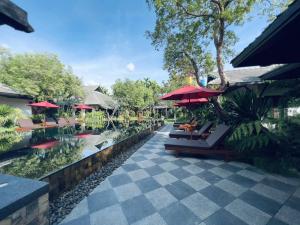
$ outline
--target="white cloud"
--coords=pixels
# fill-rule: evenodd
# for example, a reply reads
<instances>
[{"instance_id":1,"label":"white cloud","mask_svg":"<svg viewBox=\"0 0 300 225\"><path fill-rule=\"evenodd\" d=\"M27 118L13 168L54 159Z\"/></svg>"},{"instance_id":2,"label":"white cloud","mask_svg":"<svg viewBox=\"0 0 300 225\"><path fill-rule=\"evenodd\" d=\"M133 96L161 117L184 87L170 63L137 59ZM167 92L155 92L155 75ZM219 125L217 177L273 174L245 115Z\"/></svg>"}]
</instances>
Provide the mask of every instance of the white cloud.
<instances>
[{"instance_id":1,"label":"white cloud","mask_svg":"<svg viewBox=\"0 0 300 225\"><path fill-rule=\"evenodd\" d=\"M1 43L0 46L1 48L10 49L10 46L9 45L5 43Z\"/></svg>"},{"instance_id":2,"label":"white cloud","mask_svg":"<svg viewBox=\"0 0 300 225\"><path fill-rule=\"evenodd\" d=\"M135 69L135 65L132 63L130 63L126 65L127 70L131 72L133 72Z\"/></svg>"}]
</instances>

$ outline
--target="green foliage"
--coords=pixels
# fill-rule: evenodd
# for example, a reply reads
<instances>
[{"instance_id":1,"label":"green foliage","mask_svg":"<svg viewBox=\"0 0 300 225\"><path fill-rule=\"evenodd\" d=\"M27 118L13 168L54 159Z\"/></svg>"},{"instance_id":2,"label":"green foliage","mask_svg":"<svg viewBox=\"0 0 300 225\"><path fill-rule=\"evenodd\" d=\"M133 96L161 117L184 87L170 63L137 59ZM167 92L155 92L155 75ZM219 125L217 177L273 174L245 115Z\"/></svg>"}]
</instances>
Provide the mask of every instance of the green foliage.
<instances>
[{"instance_id":1,"label":"green foliage","mask_svg":"<svg viewBox=\"0 0 300 225\"><path fill-rule=\"evenodd\" d=\"M55 55L49 54L15 54L17 55L12 55L3 59L0 58L0 82L34 97L37 101L46 100L51 100L62 101L71 98L81 98L83 95L83 91L81 86L81 82L72 72L72 71L64 66Z\"/></svg>"},{"instance_id":2,"label":"green foliage","mask_svg":"<svg viewBox=\"0 0 300 225\"><path fill-rule=\"evenodd\" d=\"M16 133L16 128L15 123L17 119L23 117L19 111L7 105L1 104L0 105L0 153L8 151L10 149L12 145L20 141L22 137L17 131Z\"/></svg>"},{"instance_id":3,"label":"green foliage","mask_svg":"<svg viewBox=\"0 0 300 225\"><path fill-rule=\"evenodd\" d=\"M32 121L35 123L40 123L44 120L45 116L45 114L33 114L31 117Z\"/></svg>"},{"instance_id":4,"label":"green foliage","mask_svg":"<svg viewBox=\"0 0 300 225\"><path fill-rule=\"evenodd\" d=\"M158 95L159 85L154 81L150 81L149 79L133 81L134 80L125 79L124 81L120 80L117 80L112 87L113 90L113 94L117 99L123 108L132 110L136 112L144 109L149 106L154 105L158 100Z\"/></svg>"},{"instance_id":5,"label":"green foliage","mask_svg":"<svg viewBox=\"0 0 300 225\"><path fill-rule=\"evenodd\" d=\"M85 116L85 120L86 126L96 128L100 128L104 127L105 121L105 113L102 111L93 111L91 112L87 112Z\"/></svg>"}]
</instances>

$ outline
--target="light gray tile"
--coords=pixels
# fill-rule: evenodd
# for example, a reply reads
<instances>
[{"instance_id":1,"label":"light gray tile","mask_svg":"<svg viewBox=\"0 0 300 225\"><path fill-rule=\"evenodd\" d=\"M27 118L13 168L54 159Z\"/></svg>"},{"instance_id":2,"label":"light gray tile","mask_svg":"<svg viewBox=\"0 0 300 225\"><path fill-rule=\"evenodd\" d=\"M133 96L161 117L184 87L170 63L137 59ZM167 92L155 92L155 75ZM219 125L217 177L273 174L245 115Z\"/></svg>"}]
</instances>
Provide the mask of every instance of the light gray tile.
<instances>
[{"instance_id":1,"label":"light gray tile","mask_svg":"<svg viewBox=\"0 0 300 225\"><path fill-rule=\"evenodd\" d=\"M272 199L280 203L283 203L289 196L288 194L283 192L279 190L263 184L258 184L251 188L251 189L259 194Z\"/></svg>"},{"instance_id":2,"label":"light gray tile","mask_svg":"<svg viewBox=\"0 0 300 225\"><path fill-rule=\"evenodd\" d=\"M252 171L246 170L242 170L237 173L238 174L245 177L253 180L257 182L258 182L265 178L266 177L262 175Z\"/></svg>"},{"instance_id":3,"label":"light gray tile","mask_svg":"<svg viewBox=\"0 0 300 225\"><path fill-rule=\"evenodd\" d=\"M202 179L196 176L191 176L182 180L184 182L188 185L193 188L197 191L201 190L209 186L211 184Z\"/></svg>"},{"instance_id":4,"label":"light gray tile","mask_svg":"<svg viewBox=\"0 0 300 225\"><path fill-rule=\"evenodd\" d=\"M256 208L248 204L241 200L237 199L225 207L225 209L234 215L242 220L246 223L250 225L266 225L269 220L271 216Z\"/></svg>"},{"instance_id":5,"label":"light gray tile","mask_svg":"<svg viewBox=\"0 0 300 225\"><path fill-rule=\"evenodd\" d=\"M186 157L181 159L189 163L193 164L201 161L202 160L197 158L191 157Z\"/></svg>"},{"instance_id":6,"label":"light gray tile","mask_svg":"<svg viewBox=\"0 0 300 225\"><path fill-rule=\"evenodd\" d=\"M132 171L128 173L128 174L133 181L141 180L142 179L146 178L150 176L145 170L141 169L133 171Z\"/></svg>"},{"instance_id":7,"label":"light gray tile","mask_svg":"<svg viewBox=\"0 0 300 225\"><path fill-rule=\"evenodd\" d=\"M150 153L152 154L148 154L145 156L147 159L151 159L158 158L161 156L154 153Z\"/></svg>"},{"instance_id":8,"label":"light gray tile","mask_svg":"<svg viewBox=\"0 0 300 225\"><path fill-rule=\"evenodd\" d=\"M126 218L120 206L118 205L113 205L113 206L102 209L104 210L97 211L93 213L90 215L90 219L91 225L99 225L101 222L101 224L110 225L128 225Z\"/></svg>"},{"instance_id":9,"label":"light gray tile","mask_svg":"<svg viewBox=\"0 0 300 225\"><path fill-rule=\"evenodd\" d=\"M143 161L139 161L137 164L142 168L146 168L151 167L155 165L155 163L154 163L150 160L145 160Z\"/></svg>"},{"instance_id":10,"label":"light gray tile","mask_svg":"<svg viewBox=\"0 0 300 225\"><path fill-rule=\"evenodd\" d=\"M116 170L114 170L112 175L117 175L122 174L127 172L121 167L117 168Z\"/></svg>"},{"instance_id":11,"label":"light gray tile","mask_svg":"<svg viewBox=\"0 0 300 225\"><path fill-rule=\"evenodd\" d=\"M92 195L92 193L101 192L109 189L112 188L112 187L109 181L107 179L105 180L98 185L91 193Z\"/></svg>"},{"instance_id":12,"label":"light gray tile","mask_svg":"<svg viewBox=\"0 0 300 225\"><path fill-rule=\"evenodd\" d=\"M184 166L183 169L191 173L192 174L198 174L202 172L203 171L205 170L200 167L192 164L193 165Z\"/></svg>"},{"instance_id":13,"label":"light gray tile","mask_svg":"<svg viewBox=\"0 0 300 225\"><path fill-rule=\"evenodd\" d=\"M170 154L171 155L164 155L162 158L168 161L174 161L178 159L174 156Z\"/></svg>"},{"instance_id":14,"label":"light gray tile","mask_svg":"<svg viewBox=\"0 0 300 225\"><path fill-rule=\"evenodd\" d=\"M196 215L201 219L203 220L205 219L221 208L216 204L201 194L200 193L196 193L192 195L181 200L182 204L183 204L188 208Z\"/></svg>"},{"instance_id":15,"label":"light gray tile","mask_svg":"<svg viewBox=\"0 0 300 225\"><path fill-rule=\"evenodd\" d=\"M212 164L216 166L218 166L224 164L224 161L222 160L218 160L208 159L210 160L205 160L205 162Z\"/></svg>"},{"instance_id":16,"label":"light gray tile","mask_svg":"<svg viewBox=\"0 0 300 225\"><path fill-rule=\"evenodd\" d=\"M157 182L163 186L168 185L166 184L170 184L178 180L177 178L169 173L166 172L164 173L153 176L153 177Z\"/></svg>"},{"instance_id":17,"label":"light gray tile","mask_svg":"<svg viewBox=\"0 0 300 225\"><path fill-rule=\"evenodd\" d=\"M131 225L167 225L166 223L161 216L157 213L154 214L149 216L144 218L144 219L141 220L136 222L133 224Z\"/></svg>"},{"instance_id":18,"label":"light gray tile","mask_svg":"<svg viewBox=\"0 0 300 225\"><path fill-rule=\"evenodd\" d=\"M217 183L214 185L233 195L236 197L240 196L241 194L247 190L247 189L239 185L228 180L222 180Z\"/></svg>"},{"instance_id":19,"label":"light gray tile","mask_svg":"<svg viewBox=\"0 0 300 225\"><path fill-rule=\"evenodd\" d=\"M178 200L164 188L160 188L158 189L157 189L147 193L146 196L148 199L157 210L159 210L166 207L172 203Z\"/></svg>"},{"instance_id":20,"label":"light gray tile","mask_svg":"<svg viewBox=\"0 0 300 225\"><path fill-rule=\"evenodd\" d=\"M163 170L168 171L169 171L179 168L179 167L171 162L166 162L164 163L163 163L159 165Z\"/></svg>"},{"instance_id":21,"label":"light gray tile","mask_svg":"<svg viewBox=\"0 0 300 225\"><path fill-rule=\"evenodd\" d=\"M76 206L71 212L63 221L62 223L66 223L70 221L74 220L88 214L89 212L88 207L88 203L86 198L84 198L80 203L76 205Z\"/></svg>"},{"instance_id":22,"label":"light gray tile","mask_svg":"<svg viewBox=\"0 0 300 225\"><path fill-rule=\"evenodd\" d=\"M223 177L221 178L226 178L233 174L233 173L229 171L218 167L215 167L209 170L210 171L218 176Z\"/></svg>"},{"instance_id":23,"label":"light gray tile","mask_svg":"<svg viewBox=\"0 0 300 225\"><path fill-rule=\"evenodd\" d=\"M123 185L116 188L114 188L114 190L119 201L125 201L134 197L141 195L142 193L136 184L132 183L128 183L130 184Z\"/></svg>"},{"instance_id":24,"label":"light gray tile","mask_svg":"<svg viewBox=\"0 0 300 225\"><path fill-rule=\"evenodd\" d=\"M246 168L250 167L250 165L245 163L239 162L230 162L227 164L232 165L238 167L242 169L246 169Z\"/></svg>"},{"instance_id":25,"label":"light gray tile","mask_svg":"<svg viewBox=\"0 0 300 225\"><path fill-rule=\"evenodd\" d=\"M300 221L300 212L287 206L283 206L278 212L275 217L276 218L290 225L299 225Z\"/></svg>"}]
</instances>

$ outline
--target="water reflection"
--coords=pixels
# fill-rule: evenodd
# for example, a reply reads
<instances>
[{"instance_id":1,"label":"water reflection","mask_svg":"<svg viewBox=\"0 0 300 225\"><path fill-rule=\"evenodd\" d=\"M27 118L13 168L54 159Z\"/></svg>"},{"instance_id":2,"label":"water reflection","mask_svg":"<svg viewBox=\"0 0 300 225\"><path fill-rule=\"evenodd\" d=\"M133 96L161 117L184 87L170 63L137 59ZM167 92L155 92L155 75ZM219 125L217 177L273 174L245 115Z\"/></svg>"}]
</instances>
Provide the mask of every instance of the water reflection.
<instances>
[{"instance_id":1,"label":"water reflection","mask_svg":"<svg viewBox=\"0 0 300 225\"><path fill-rule=\"evenodd\" d=\"M128 127L119 123L117 127L106 129L91 129L87 127L70 127L58 128L40 129L22 133L22 140L10 147L5 153L0 155L0 173L8 174L30 178L39 178L51 172L55 171L103 149L145 128L148 124L132 124Z\"/></svg>"}]
</instances>

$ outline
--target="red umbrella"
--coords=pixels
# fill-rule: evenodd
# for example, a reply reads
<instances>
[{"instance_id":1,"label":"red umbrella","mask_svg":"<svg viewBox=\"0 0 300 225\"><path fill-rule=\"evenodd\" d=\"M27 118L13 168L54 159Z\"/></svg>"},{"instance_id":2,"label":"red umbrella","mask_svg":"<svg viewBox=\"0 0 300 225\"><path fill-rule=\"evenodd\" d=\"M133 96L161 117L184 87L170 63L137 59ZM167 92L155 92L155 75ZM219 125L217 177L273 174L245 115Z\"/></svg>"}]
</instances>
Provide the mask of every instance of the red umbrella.
<instances>
[{"instance_id":1,"label":"red umbrella","mask_svg":"<svg viewBox=\"0 0 300 225\"><path fill-rule=\"evenodd\" d=\"M178 100L178 98L174 98L174 96L180 94L185 93L189 91L196 90L197 88L197 87L189 85L188 86L184 86L171 92L166 94L159 99L164 100Z\"/></svg>"},{"instance_id":2,"label":"red umbrella","mask_svg":"<svg viewBox=\"0 0 300 225\"><path fill-rule=\"evenodd\" d=\"M50 140L52 141L48 141L44 143L35 145L32 145L31 148L42 149L47 149L55 147L59 142L58 140Z\"/></svg>"},{"instance_id":3,"label":"red umbrella","mask_svg":"<svg viewBox=\"0 0 300 225\"><path fill-rule=\"evenodd\" d=\"M47 108L58 108L60 107L56 105L48 102L47 101L43 101L43 102L32 103L28 105L31 106L36 107Z\"/></svg>"},{"instance_id":4,"label":"red umbrella","mask_svg":"<svg viewBox=\"0 0 300 225\"><path fill-rule=\"evenodd\" d=\"M162 100L172 100L189 99L193 99L206 98L214 96L216 96L222 93L221 91L216 90L202 87L190 86L184 86L169 93L161 97Z\"/></svg>"},{"instance_id":5,"label":"red umbrella","mask_svg":"<svg viewBox=\"0 0 300 225\"><path fill-rule=\"evenodd\" d=\"M86 138L90 136L92 134L86 133L83 133L79 134L74 135L78 138Z\"/></svg>"},{"instance_id":6,"label":"red umbrella","mask_svg":"<svg viewBox=\"0 0 300 225\"><path fill-rule=\"evenodd\" d=\"M200 104L207 103L210 101L206 98L200 98L198 99L184 99L180 101L175 103L174 105L177 106L188 106Z\"/></svg>"},{"instance_id":7,"label":"red umbrella","mask_svg":"<svg viewBox=\"0 0 300 225\"><path fill-rule=\"evenodd\" d=\"M73 107L76 109L84 110L83 109L85 110L94 109L93 107L83 104L79 104Z\"/></svg>"}]
</instances>

